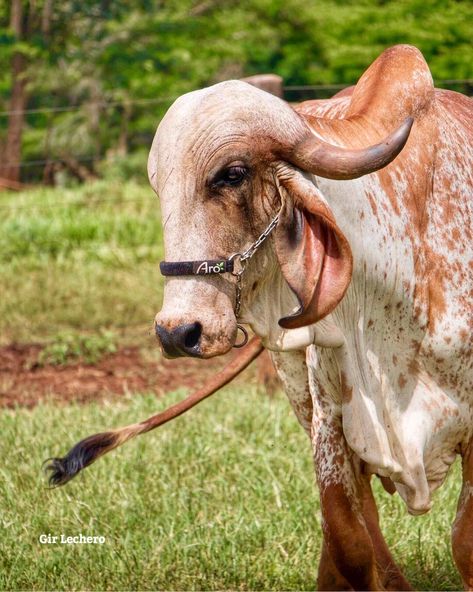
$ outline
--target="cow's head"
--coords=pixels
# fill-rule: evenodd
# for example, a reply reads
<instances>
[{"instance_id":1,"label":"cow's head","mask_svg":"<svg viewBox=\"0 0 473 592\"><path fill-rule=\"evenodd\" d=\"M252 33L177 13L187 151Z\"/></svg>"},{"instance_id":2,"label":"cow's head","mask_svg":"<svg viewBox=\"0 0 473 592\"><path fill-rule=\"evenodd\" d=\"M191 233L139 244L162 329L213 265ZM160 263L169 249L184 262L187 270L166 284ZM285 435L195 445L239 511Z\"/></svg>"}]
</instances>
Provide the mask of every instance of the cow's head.
<instances>
[{"instance_id":1,"label":"cow's head","mask_svg":"<svg viewBox=\"0 0 473 592\"><path fill-rule=\"evenodd\" d=\"M327 143L310 128L305 119L282 100L242 82L231 81L185 95L173 104L159 126L150 154L148 166L150 181L161 201L166 261L170 262L211 259L226 259L250 246L280 210L279 223L272 234L248 265L243 276L242 321L252 322L270 309L274 326L292 329L312 324L331 312L343 296L351 278L352 261L350 248L310 173L332 179L352 179L381 168L395 158L407 139L412 121L407 121L382 143L362 150L352 150ZM236 292L234 275L167 277L163 308L156 318L156 331L165 353L170 356L186 355L209 357L225 353L235 342L238 324L234 312Z\"/></svg>"}]
</instances>

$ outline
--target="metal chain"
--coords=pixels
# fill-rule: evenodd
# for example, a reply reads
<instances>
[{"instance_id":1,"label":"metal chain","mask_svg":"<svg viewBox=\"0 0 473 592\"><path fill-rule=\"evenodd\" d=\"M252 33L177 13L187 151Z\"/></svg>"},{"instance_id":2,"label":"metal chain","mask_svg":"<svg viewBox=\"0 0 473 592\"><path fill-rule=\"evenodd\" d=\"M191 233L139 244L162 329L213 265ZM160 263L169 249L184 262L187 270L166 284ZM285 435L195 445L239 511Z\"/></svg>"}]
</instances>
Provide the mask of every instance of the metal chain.
<instances>
[{"instance_id":1,"label":"metal chain","mask_svg":"<svg viewBox=\"0 0 473 592\"><path fill-rule=\"evenodd\" d=\"M246 268L246 262L254 255L257 250L270 234L278 223L279 219L279 212L272 220L268 226L258 238L255 242L250 245L243 253L236 253L229 258L232 260L238 258L240 262L241 268L238 272L231 272L236 278L236 290L235 313L236 318L238 319L241 306L241 296L242 292L241 287L242 276Z\"/></svg>"},{"instance_id":2,"label":"metal chain","mask_svg":"<svg viewBox=\"0 0 473 592\"><path fill-rule=\"evenodd\" d=\"M276 226L279 220L279 212L273 219L268 226L253 244L245 251L241 254L240 258L240 262L243 262L251 258L259 247L265 240Z\"/></svg>"}]
</instances>

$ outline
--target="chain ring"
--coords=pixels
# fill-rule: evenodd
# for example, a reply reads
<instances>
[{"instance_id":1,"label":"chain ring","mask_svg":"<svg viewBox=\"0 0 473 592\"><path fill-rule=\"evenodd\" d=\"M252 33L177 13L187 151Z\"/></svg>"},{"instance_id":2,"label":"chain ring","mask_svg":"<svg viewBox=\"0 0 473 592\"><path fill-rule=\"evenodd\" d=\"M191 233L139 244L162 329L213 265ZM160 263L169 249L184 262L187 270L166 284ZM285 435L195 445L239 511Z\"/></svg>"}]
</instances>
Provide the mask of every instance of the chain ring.
<instances>
[{"instance_id":1,"label":"chain ring","mask_svg":"<svg viewBox=\"0 0 473 592\"><path fill-rule=\"evenodd\" d=\"M241 348L245 346L248 343L249 337L247 330L241 325L237 324L237 333L239 329L243 334L243 341L239 343L234 343L233 348Z\"/></svg>"}]
</instances>

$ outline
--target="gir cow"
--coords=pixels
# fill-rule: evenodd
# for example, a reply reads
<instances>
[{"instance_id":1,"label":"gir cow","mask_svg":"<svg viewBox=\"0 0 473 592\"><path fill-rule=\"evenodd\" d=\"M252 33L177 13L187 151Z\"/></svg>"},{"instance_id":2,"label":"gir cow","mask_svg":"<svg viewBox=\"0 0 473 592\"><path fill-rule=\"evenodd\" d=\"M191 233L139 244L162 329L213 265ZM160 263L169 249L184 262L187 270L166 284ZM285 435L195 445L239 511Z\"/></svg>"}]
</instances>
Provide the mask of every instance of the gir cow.
<instances>
[{"instance_id":1,"label":"gir cow","mask_svg":"<svg viewBox=\"0 0 473 592\"><path fill-rule=\"evenodd\" d=\"M398 492L411 514L423 514L431 508L432 492L441 485L458 453L463 459L463 485L452 536L453 555L467 589L473 589L473 233L473 103L467 96L434 88L429 68L418 49L403 45L386 50L365 72L356 86L329 100L305 102L293 108L280 99L241 81L230 81L184 95L173 104L159 126L149 157L149 180L161 200L166 258L160 269L167 276L163 308L154 321L158 338L166 356L214 357L230 350L248 324L257 335L210 389L147 421L87 438L50 465L52 485L64 483L99 456L123 442L172 418L209 394L258 355L264 346L269 350L297 418L311 440L321 501L324 540L318 578L319 589L375 590L412 589L391 556L380 529L369 479L376 474L389 492Z\"/></svg>"}]
</instances>

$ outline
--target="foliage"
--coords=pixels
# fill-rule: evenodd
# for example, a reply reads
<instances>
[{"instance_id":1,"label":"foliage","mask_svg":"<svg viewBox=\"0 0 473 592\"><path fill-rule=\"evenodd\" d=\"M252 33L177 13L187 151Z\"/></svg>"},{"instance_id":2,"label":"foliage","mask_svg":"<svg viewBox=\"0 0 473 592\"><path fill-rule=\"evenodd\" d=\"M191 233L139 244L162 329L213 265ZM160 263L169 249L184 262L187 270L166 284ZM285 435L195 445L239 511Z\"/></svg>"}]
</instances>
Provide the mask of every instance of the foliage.
<instances>
[{"instance_id":1,"label":"foliage","mask_svg":"<svg viewBox=\"0 0 473 592\"><path fill-rule=\"evenodd\" d=\"M470 26L473 16L473 3L454 0L313 0L244 0L133 0L129 1L89 0L80 3L69 0L54 3L48 35L42 34L39 24L46 0L28 2L32 23L29 37L19 42L28 60L29 108L54 108L77 104L74 110L28 114L23 143L23 160L61 159L67 154L83 160L90 169L93 159L111 158L148 147L159 119L176 96L220 80L271 71L281 75L288 85L326 83L352 84L383 49L397 43L410 43L418 46L424 54L436 79L473 78L473 56ZM5 5L0 11L0 109L8 108L10 81L9 59L19 44L8 28L8 10ZM23 167L23 179L40 177L43 168L42 164ZM1 116L0 131L5 124L6 118Z\"/></svg>"},{"instance_id":2,"label":"foliage","mask_svg":"<svg viewBox=\"0 0 473 592\"><path fill-rule=\"evenodd\" d=\"M113 158L109 158L101 161L97 167L97 171L103 179L113 182L122 181L134 181L138 183L142 183L147 184L147 170L148 150L142 148L136 150L130 154L117 155ZM146 186L143 191L149 191Z\"/></svg>"},{"instance_id":3,"label":"foliage","mask_svg":"<svg viewBox=\"0 0 473 592\"><path fill-rule=\"evenodd\" d=\"M94 364L100 360L104 355L114 353L117 349L115 335L109 331L102 330L97 333L89 335L67 332L59 333L51 343L50 343L40 352L38 360L40 365L50 364L55 365L65 365L72 362L80 361L85 364Z\"/></svg>"},{"instance_id":4,"label":"foliage","mask_svg":"<svg viewBox=\"0 0 473 592\"><path fill-rule=\"evenodd\" d=\"M46 457L65 453L75 442L93 433L143 419L184 397L180 392L157 401L155 397L135 395L110 405L63 406L43 405L31 410L5 411L0 418L2 467L0 471L0 590L313 590L322 535L309 441L297 422L285 397L263 398L252 388L227 388L186 415L152 433L141 436L99 460L62 489L47 490L40 466ZM384 532L395 557L417 590L458 590L461 585L451 557L449 533L461 482L458 464L446 484L434 495L434 507L427 516L409 517L399 496L389 496L376 480L375 487ZM93 535L107 537L104 545L39 544L40 534Z\"/></svg>"}]
</instances>

